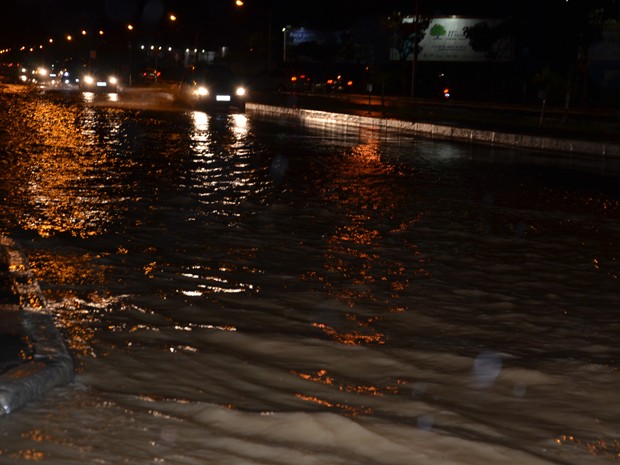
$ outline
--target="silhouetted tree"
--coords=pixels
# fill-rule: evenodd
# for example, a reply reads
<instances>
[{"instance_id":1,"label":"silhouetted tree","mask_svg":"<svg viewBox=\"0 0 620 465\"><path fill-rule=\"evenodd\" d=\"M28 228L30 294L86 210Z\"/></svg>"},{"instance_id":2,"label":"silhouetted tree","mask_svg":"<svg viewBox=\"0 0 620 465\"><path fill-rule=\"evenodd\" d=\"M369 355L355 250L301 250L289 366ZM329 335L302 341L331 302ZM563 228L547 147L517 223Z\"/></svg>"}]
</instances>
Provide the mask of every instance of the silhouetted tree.
<instances>
[{"instance_id":1,"label":"silhouetted tree","mask_svg":"<svg viewBox=\"0 0 620 465\"><path fill-rule=\"evenodd\" d=\"M487 60L492 63L493 70L492 89L492 94L495 95L496 91L496 79L494 78L496 73L496 66L498 62L510 59L512 55L514 45L515 29L515 21L511 19L499 23L495 26L490 26L488 22L481 22L469 27L464 27L463 32L465 36L469 41L470 47L475 51L484 53Z\"/></svg>"},{"instance_id":2,"label":"silhouetted tree","mask_svg":"<svg viewBox=\"0 0 620 465\"><path fill-rule=\"evenodd\" d=\"M590 50L595 42L601 40L603 32L612 20L620 18L620 1L614 0L590 0L586 2L566 2L566 18L563 24L568 28L567 33L569 49L569 57L572 56L572 63L569 67L568 80L579 96L582 104L587 104L587 69ZM570 96L570 89L567 95L567 107Z\"/></svg>"},{"instance_id":3,"label":"silhouetted tree","mask_svg":"<svg viewBox=\"0 0 620 465\"><path fill-rule=\"evenodd\" d=\"M488 61L495 62L507 59L511 56L513 47L515 32L515 21L511 19L502 22L496 26L489 26L488 22L481 22L469 27L463 29L464 34L473 50L483 52Z\"/></svg>"},{"instance_id":4,"label":"silhouetted tree","mask_svg":"<svg viewBox=\"0 0 620 465\"><path fill-rule=\"evenodd\" d=\"M381 27L388 37L388 42L391 48L398 56L398 60L402 66L402 76L403 92L406 93L407 78L407 60L410 55L415 55L421 51L420 44L430 24L431 18L424 16L419 17L417 27L415 21L411 21L405 22L402 13L398 12L382 20Z\"/></svg>"}]
</instances>

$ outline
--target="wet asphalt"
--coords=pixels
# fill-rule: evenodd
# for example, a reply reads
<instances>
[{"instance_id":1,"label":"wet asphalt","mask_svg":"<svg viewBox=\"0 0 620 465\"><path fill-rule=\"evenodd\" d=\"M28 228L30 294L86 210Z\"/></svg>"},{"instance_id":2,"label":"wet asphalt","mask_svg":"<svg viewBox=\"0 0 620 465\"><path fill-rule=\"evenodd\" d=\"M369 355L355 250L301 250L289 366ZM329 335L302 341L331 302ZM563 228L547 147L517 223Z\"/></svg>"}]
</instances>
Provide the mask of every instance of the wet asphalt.
<instances>
[{"instance_id":1,"label":"wet asphalt","mask_svg":"<svg viewBox=\"0 0 620 465\"><path fill-rule=\"evenodd\" d=\"M620 142L620 115L614 112L591 114L571 113L568 125L566 113L550 112L542 119L535 107L530 109L465 106L450 102L426 102L413 105L402 99L390 100L375 98L345 96L338 98L299 95L295 97L295 106L312 109L342 113L393 118L405 121L428 121L439 122L455 127L467 125L483 128L505 124L509 124L512 129L522 133L561 137L568 135L588 140ZM35 398L43 394L39 388L32 395L22 396L23 386L14 382L20 377L20 366L25 366L37 359L36 350L39 339L55 341L56 337L50 317L44 322L38 336L30 331L23 301L24 297L20 295L20 279L25 279L20 271L15 269L10 257L11 251L5 238L0 238L0 281L0 394L3 411L1 415L21 406L31 397ZM54 359L50 360L39 384L45 388L72 380L73 367L67 352L61 342ZM290 96L282 95L264 99L258 102L290 109Z\"/></svg>"}]
</instances>

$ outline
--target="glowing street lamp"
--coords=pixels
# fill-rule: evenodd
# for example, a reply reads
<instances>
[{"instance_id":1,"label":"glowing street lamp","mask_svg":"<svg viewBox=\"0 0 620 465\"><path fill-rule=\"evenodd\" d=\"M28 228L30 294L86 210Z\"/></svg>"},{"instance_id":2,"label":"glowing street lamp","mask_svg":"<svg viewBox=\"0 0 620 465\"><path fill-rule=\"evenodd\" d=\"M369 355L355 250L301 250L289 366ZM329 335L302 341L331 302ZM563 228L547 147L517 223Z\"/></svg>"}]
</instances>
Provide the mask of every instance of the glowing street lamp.
<instances>
[{"instance_id":1,"label":"glowing street lamp","mask_svg":"<svg viewBox=\"0 0 620 465\"><path fill-rule=\"evenodd\" d=\"M273 43L272 38L272 12L271 7L267 12L268 26L267 24L268 29L267 33L268 33L267 65L267 69L271 69L272 55L272 47ZM235 0L236 7L244 7L244 0Z\"/></svg>"}]
</instances>

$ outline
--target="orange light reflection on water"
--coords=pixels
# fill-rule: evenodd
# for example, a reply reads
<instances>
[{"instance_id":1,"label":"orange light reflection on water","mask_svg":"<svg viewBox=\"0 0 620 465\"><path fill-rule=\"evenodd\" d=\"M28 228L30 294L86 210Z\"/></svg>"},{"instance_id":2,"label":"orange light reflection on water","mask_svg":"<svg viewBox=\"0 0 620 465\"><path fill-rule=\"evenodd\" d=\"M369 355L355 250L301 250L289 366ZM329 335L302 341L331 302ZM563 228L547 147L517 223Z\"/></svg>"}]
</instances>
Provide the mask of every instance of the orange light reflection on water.
<instances>
[{"instance_id":1,"label":"orange light reflection on water","mask_svg":"<svg viewBox=\"0 0 620 465\"><path fill-rule=\"evenodd\" d=\"M39 281L46 281L58 283L55 288L46 290L46 300L61 302L60 307L55 309L54 316L56 322L62 329L65 340L69 348L73 353L85 355L93 355L92 348L97 328L101 320L102 312L108 311L112 298L104 293L91 293L88 297L87 302L77 297L69 288L95 284L104 287L108 274L108 267L103 265L97 265L97 257L87 253L79 255L66 256L61 254L38 253L34 251L29 256L30 268Z\"/></svg>"},{"instance_id":2,"label":"orange light reflection on water","mask_svg":"<svg viewBox=\"0 0 620 465\"><path fill-rule=\"evenodd\" d=\"M113 214L117 214L121 206L110 200L103 189L98 189L95 176L106 176L101 167L107 156L106 147L118 134L119 121L112 117L102 122L94 109L88 107L71 111L65 107L43 100L33 102L30 111L32 116L21 130L28 132L31 139L37 141L20 160L15 173L20 182L15 191L22 206L21 211L26 212L18 220L24 229L36 231L41 237L48 237L61 233L68 233L74 236L86 237L101 234Z\"/></svg>"},{"instance_id":3,"label":"orange light reflection on water","mask_svg":"<svg viewBox=\"0 0 620 465\"><path fill-rule=\"evenodd\" d=\"M385 344L385 335L378 332L371 334L364 334L357 330L348 331L340 331L323 323L313 322L312 326L320 329L334 340L345 345L354 345Z\"/></svg>"},{"instance_id":4,"label":"orange light reflection on water","mask_svg":"<svg viewBox=\"0 0 620 465\"><path fill-rule=\"evenodd\" d=\"M616 460L620 459L620 439L614 438L602 438L584 439L578 438L573 435L562 435L554 439L554 442L559 445L569 445L585 451L593 456L602 456L607 457L612 460Z\"/></svg>"},{"instance_id":5,"label":"orange light reflection on water","mask_svg":"<svg viewBox=\"0 0 620 465\"><path fill-rule=\"evenodd\" d=\"M398 394L399 390L398 386L394 385L389 385L382 388L378 386L370 385L360 385L337 383L334 377L328 375L327 370L319 370L318 372L312 373L304 373L295 371L291 371L291 373L305 380L324 385L336 386L339 391L363 395L374 396L394 395ZM399 380L398 384L403 384Z\"/></svg>"},{"instance_id":6,"label":"orange light reflection on water","mask_svg":"<svg viewBox=\"0 0 620 465\"><path fill-rule=\"evenodd\" d=\"M337 165L331 168L334 174L322 190L322 195L327 203L348 213L343 215L344 219L326 239L327 247L324 257L324 272L312 271L301 277L306 280L317 280L328 293L352 310L346 318L349 322L346 328L336 327L323 321L315 321L310 324L341 344L353 345L386 344L386 335L373 326L386 314L408 311L407 297L414 281L427 277L426 262L418 246L411 238L414 226L424 218L426 211L410 211L412 186L400 182L398 165L383 159L381 143L376 133L371 131L362 135L366 138L337 160ZM387 253L386 241L400 241L407 256L396 256ZM379 315L361 316L370 308L381 308ZM386 176L395 178L394 184L373 181ZM386 291L390 298L385 300Z\"/></svg>"},{"instance_id":7,"label":"orange light reflection on water","mask_svg":"<svg viewBox=\"0 0 620 465\"><path fill-rule=\"evenodd\" d=\"M365 407L357 407L344 404L337 403L333 403L315 396L308 395L297 393L294 396L304 401L316 404L324 407L336 409L343 411L343 412L352 416L363 415L369 415L373 413L373 409Z\"/></svg>"}]
</instances>

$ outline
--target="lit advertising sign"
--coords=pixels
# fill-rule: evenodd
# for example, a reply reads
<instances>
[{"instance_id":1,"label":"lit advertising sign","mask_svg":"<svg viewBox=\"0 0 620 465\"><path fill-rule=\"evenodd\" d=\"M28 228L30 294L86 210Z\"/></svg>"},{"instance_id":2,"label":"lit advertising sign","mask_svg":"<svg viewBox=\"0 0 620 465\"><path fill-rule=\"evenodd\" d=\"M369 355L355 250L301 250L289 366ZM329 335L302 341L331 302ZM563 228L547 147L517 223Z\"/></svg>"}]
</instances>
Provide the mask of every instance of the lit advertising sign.
<instances>
[{"instance_id":1,"label":"lit advertising sign","mask_svg":"<svg viewBox=\"0 0 620 465\"><path fill-rule=\"evenodd\" d=\"M482 23L487 23L491 28L501 24L503 20L494 19L449 17L438 17L432 19L429 26L426 30L424 37L421 41L418 56L418 61L465 62L482 62L489 61L484 52L472 50L468 39L464 33L464 29ZM505 39L496 42L497 61L505 62L512 60L512 39ZM407 58L412 61L412 54Z\"/></svg>"},{"instance_id":2,"label":"lit advertising sign","mask_svg":"<svg viewBox=\"0 0 620 465\"><path fill-rule=\"evenodd\" d=\"M294 29L285 29L284 33L286 36L286 45L295 46L305 43L314 43L323 45L324 44L332 42L337 43L339 40L339 32L331 32L311 30L303 28L298 28Z\"/></svg>"}]
</instances>

